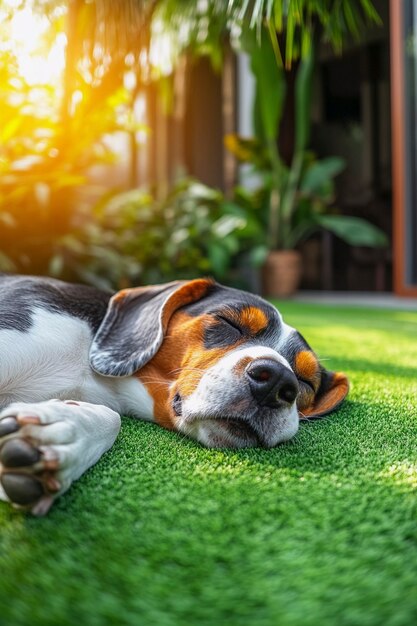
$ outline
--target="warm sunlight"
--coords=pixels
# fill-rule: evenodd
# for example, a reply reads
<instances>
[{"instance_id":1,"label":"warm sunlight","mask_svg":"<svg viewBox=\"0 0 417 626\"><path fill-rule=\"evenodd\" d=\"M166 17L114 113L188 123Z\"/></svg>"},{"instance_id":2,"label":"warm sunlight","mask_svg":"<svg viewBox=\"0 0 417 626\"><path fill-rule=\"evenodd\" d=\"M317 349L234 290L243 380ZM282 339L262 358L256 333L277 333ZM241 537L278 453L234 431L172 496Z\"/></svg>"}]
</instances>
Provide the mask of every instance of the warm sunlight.
<instances>
[{"instance_id":1,"label":"warm sunlight","mask_svg":"<svg viewBox=\"0 0 417 626\"><path fill-rule=\"evenodd\" d=\"M34 13L31 8L26 7L16 11L9 23L10 35L10 46L17 59L19 75L23 78L28 85L56 85L60 80L65 63L65 55L66 37L64 33L59 33L50 47L46 45L44 40L46 33L50 27L50 22L46 17Z\"/></svg>"},{"instance_id":2,"label":"warm sunlight","mask_svg":"<svg viewBox=\"0 0 417 626\"><path fill-rule=\"evenodd\" d=\"M152 35L151 44L149 52L149 62L152 72L157 78L171 74L173 70L174 60L174 53L171 36L164 32L164 26L161 20L155 20L152 26Z\"/></svg>"}]
</instances>

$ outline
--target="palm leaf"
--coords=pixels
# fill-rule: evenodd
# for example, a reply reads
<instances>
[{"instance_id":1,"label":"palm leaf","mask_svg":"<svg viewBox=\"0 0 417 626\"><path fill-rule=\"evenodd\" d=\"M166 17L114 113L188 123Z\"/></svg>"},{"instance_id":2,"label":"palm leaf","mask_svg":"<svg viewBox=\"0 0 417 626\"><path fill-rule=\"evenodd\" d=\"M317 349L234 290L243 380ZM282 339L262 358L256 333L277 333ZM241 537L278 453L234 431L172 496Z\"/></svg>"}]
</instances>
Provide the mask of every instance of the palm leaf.
<instances>
[{"instance_id":1,"label":"palm leaf","mask_svg":"<svg viewBox=\"0 0 417 626\"><path fill-rule=\"evenodd\" d=\"M363 219L355 217L339 215L318 215L315 219L318 225L336 235L350 245L358 246L383 247L387 245L387 237L380 229Z\"/></svg>"}]
</instances>

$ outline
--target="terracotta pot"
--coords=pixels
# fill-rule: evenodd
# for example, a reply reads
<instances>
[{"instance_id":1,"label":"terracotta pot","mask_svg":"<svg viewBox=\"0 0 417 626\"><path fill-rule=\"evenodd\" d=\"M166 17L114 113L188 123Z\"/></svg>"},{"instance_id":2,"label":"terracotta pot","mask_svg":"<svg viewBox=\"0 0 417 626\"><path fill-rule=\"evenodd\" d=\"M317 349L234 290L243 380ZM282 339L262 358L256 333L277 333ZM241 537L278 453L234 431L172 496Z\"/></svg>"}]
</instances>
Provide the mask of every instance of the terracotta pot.
<instances>
[{"instance_id":1,"label":"terracotta pot","mask_svg":"<svg viewBox=\"0 0 417 626\"><path fill-rule=\"evenodd\" d=\"M265 296L280 297L286 297L295 293L300 283L302 266L300 252L293 250L284 250L282 251L273 251L268 254L263 269L263 292Z\"/></svg>"}]
</instances>

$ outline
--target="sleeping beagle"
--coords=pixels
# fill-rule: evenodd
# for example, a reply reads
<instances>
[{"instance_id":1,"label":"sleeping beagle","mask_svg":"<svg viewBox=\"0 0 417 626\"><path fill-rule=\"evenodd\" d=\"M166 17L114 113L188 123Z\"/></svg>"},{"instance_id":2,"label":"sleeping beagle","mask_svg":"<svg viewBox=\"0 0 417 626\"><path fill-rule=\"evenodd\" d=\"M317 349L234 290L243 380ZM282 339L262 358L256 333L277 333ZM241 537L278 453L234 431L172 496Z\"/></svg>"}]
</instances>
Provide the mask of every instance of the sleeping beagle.
<instances>
[{"instance_id":1,"label":"sleeping beagle","mask_svg":"<svg viewBox=\"0 0 417 626\"><path fill-rule=\"evenodd\" d=\"M90 287L63 283L54 279L0 275L0 498L39 515L45 514L56 499L112 446L120 429L120 415L128 415L155 422L166 428L179 431L210 447L272 447L295 436L301 419L323 416L336 408L349 391L346 375L325 370L307 343L295 329L287 325L274 307L259 297L203 279L122 290L112 296Z\"/></svg>"}]
</instances>

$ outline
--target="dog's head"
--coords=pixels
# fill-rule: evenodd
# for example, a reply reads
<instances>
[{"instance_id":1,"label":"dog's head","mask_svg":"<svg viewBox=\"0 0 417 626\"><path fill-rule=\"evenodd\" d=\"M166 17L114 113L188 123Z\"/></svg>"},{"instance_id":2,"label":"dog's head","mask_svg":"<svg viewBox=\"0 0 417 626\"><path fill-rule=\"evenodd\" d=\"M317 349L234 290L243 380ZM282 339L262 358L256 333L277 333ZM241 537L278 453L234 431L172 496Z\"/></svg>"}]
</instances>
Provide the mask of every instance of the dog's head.
<instances>
[{"instance_id":1,"label":"dog's head","mask_svg":"<svg viewBox=\"0 0 417 626\"><path fill-rule=\"evenodd\" d=\"M239 447L258 446L271 447L290 438L297 432L300 418L320 417L332 411L342 402L348 391L348 381L345 375L327 371L303 338L296 330L284 323L278 311L266 301L251 294L222 286L209 280L199 279L193 281L124 290L112 298L106 315L95 337L90 354L93 369L105 376L137 376L146 387L154 402L154 420L163 426L180 431L210 447Z\"/></svg>"}]
</instances>

